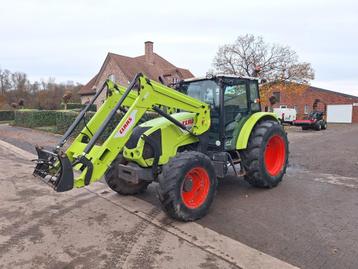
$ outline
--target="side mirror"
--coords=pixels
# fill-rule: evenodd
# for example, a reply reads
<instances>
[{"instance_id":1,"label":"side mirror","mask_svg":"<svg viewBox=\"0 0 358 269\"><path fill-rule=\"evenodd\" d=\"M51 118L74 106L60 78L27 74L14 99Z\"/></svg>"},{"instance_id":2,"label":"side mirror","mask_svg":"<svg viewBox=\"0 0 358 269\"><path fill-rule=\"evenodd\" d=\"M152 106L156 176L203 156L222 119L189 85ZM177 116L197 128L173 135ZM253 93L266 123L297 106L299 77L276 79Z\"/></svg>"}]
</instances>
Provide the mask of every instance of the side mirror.
<instances>
[{"instance_id":1,"label":"side mirror","mask_svg":"<svg viewBox=\"0 0 358 269\"><path fill-rule=\"evenodd\" d=\"M267 79L264 78L260 80L259 83L259 84L263 84L267 83Z\"/></svg>"}]
</instances>

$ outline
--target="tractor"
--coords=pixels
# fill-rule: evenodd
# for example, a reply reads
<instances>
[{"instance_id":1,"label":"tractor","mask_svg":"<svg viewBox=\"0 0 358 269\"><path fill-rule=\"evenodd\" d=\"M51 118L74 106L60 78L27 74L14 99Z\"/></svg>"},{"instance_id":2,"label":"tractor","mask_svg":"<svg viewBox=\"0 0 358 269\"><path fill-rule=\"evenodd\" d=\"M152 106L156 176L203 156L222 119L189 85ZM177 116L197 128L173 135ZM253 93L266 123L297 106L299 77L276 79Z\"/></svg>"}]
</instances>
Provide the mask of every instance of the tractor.
<instances>
[{"instance_id":1,"label":"tractor","mask_svg":"<svg viewBox=\"0 0 358 269\"><path fill-rule=\"evenodd\" d=\"M302 130L307 130L312 129L317 131L326 130L327 128L327 123L325 119L326 111L327 104L319 99L315 99L315 100L312 106L313 109L304 119L300 120L298 119L293 121L293 125L297 126L301 126ZM324 107L324 111L319 111L318 108L319 102L320 104L321 102Z\"/></svg>"},{"instance_id":2,"label":"tractor","mask_svg":"<svg viewBox=\"0 0 358 269\"><path fill-rule=\"evenodd\" d=\"M126 89L108 79L88 105L83 109L55 147L49 150L36 145L38 157L34 173L58 192L68 191L75 187L83 187L104 177L109 187L114 191L122 195L131 195L143 192L152 182L156 182L157 195L165 212L171 217L183 221L193 221L206 215L215 195L218 182L228 174L231 167L236 177L242 177L253 186L261 188L272 188L277 186L285 175L288 158L288 142L286 134L274 113L261 112L258 79L224 75L220 75L184 80L171 87L147 78L144 74L138 73ZM76 128L83 120L90 106L105 89L107 98L76 138L70 143L69 138ZM110 135L103 142L99 143L99 138L117 115L121 115L120 119L115 123ZM158 116L146 121L147 113L153 113ZM64 144L70 144L65 151Z\"/></svg>"}]
</instances>

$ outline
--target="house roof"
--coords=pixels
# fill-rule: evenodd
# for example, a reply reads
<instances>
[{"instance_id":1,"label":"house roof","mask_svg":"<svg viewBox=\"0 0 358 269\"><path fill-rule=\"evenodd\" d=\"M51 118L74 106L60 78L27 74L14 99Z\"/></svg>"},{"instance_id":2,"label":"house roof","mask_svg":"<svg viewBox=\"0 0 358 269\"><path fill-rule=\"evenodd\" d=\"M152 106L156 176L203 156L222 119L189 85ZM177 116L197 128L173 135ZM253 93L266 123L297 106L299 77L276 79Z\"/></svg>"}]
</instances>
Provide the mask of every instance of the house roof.
<instances>
[{"instance_id":1,"label":"house roof","mask_svg":"<svg viewBox=\"0 0 358 269\"><path fill-rule=\"evenodd\" d=\"M146 61L145 55L140 56L136 57L131 57L115 54L110 52L107 56L105 61L102 66L101 70L85 85L80 89L79 94L84 95L88 95L96 93L92 86L97 85L100 75L103 71L109 59L113 59L113 60L119 67L125 76L129 81L134 77L136 73L141 72L150 78L154 80L159 81L159 77L162 77L165 81L166 75L172 74L170 75L176 74L182 79L194 77L192 73L187 69L179 68L174 65L155 53L153 53L153 64Z\"/></svg>"},{"instance_id":2,"label":"house roof","mask_svg":"<svg viewBox=\"0 0 358 269\"><path fill-rule=\"evenodd\" d=\"M92 95L96 93L96 89L94 88L96 84L96 81L98 77L99 73L97 73L86 85L82 86L80 90L79 89L79 94L82 95Z\"/></svg>"},{"instance_id":3,"label":"house roof","mask_svg":"<svg viewBox=\"0 0 358 269\"><path fill-rule=\"evenodd\" d=\"M330 90L320 88L312 86L311 87L310 85L309 90L314 91L318 91L330 94L336 94L347 98L358 99L358 96L351 95L343 93Z\"/></svg>"},{"instance_id":4,"label":"house roof","mask_svg":"<svg viewBox=\"0 0 358 269\"><path fill-rule=\"evenodd\" d=\"M325 89L308 85L308 90L311 91L317 91L330 94L334 94L339 95L343 97L354 99L358 100L358 96L351 95L335 91ZM277 82L269 82L267 84L273 85ZM294 82L285 82L288 83L302 85Z\"/></svg>"}]
</instances>

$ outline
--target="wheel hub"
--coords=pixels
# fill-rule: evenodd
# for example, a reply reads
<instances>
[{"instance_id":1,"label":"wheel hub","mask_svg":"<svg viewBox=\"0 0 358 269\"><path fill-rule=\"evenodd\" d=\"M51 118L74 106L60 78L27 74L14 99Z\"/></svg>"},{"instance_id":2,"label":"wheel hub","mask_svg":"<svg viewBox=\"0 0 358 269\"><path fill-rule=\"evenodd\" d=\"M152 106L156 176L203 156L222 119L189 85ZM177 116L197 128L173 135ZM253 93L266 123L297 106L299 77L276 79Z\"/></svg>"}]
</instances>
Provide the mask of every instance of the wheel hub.
<instances>
[{"instance_id":1,"label":"wheel hub","mask_svg":"<svg viewBox=\"0 0 358 269\"><path fill-rule=\"evenodd\" d=\"M286 154L286 150L285 143L282 137L278 135L274 135L267 141L264 157L265 166L268 173L272 176L276 176L281 172L285 162Z\"/></svg>"},{"instance_id":2,"label":"wheel hub","mask_svg":"<svg viewBox=\"0 0 358 269\"><path fill-rule=\"evenodd\" d=\"M207 198L209 192L210 186L210 181L209 176L207 172L204 168L200 167L195 167L190 170L187 173L182 184L181 191L181 195L183 203L189 208L193 209L198 208L204 204Z\"/></svg>"},{"instance_id":3,"label":"wheel hub","mask_svg":"<svg viewBox=\"0 0 358 269\"><path fill-rule=\"evenodd\" d=\"M190 178L189 178L184 181L183 190L185 192L190 192L192 190L193 186L193 180Z\"/></svg>"}]
</instances>

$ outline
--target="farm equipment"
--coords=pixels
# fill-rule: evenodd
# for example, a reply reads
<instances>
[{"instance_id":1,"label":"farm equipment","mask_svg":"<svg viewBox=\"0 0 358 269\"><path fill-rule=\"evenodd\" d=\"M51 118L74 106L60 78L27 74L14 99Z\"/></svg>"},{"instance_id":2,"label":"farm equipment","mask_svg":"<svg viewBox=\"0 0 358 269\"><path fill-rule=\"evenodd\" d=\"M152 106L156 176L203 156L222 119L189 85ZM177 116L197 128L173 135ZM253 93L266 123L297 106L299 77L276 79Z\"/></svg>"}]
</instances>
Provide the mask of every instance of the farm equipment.
<instances>
[{"instance_id":1,"label":"farm equipment","mask_svg":"<svg viewBox=\"0 0 358 269\"><path fill-rule=\"evenodd\" d=\"M273 113L261 112L257 79L230 76L212 76L200 79L192 79L181 82L173 89L154 81L139 73L126 89L107 80L88 105L78 116L53 150L47 150L37 146L38 158L34 173L58 192L68 191L75 187L83 187L104 177L109 187L120 194L129 195L143 192L151 182L158 182L157 191L159 199L165 212L173 218L185 221L193 220L203 217L207 212L214 198L218 179L224 178L231 166L236 176L241 176L254 187L271 188L277 186L285 174L288 156L288 143L286 134ZM75 129L82 120L89 107L105 89L107 93L107 99L65 151L64 146ZM100 137L113 119L121 113L122 117L102 144L98 143ZM143 121L147 112L156 113L158 117L147 121ZM235 165L240 163L240 169Z\"/></svg>"},{"instance_id":2,"label":"farm equipment","mask_svg":"<svg viewBox=\"0 0 358 269\"><path fill-rule=\"evenodd\" d=\"M312 129L318 131L327 129L327 123L324 117L325 116L325 112L317 110L318 104L320 102L324 105L325 109L323 110L326 110L326 104L318 99L316 99L313 104L313 111L309 113L307 117L305 119L301 120L295 120L293 121L293 125L297 126L301 126L302 130L307 130Z\"/></svg>"}]
</instances>

